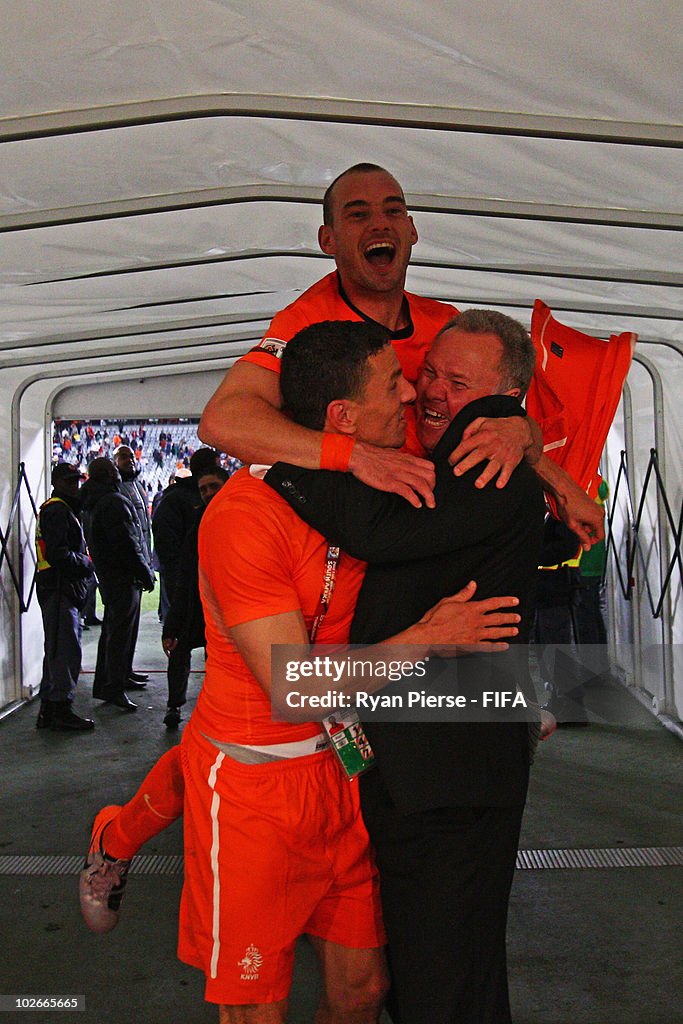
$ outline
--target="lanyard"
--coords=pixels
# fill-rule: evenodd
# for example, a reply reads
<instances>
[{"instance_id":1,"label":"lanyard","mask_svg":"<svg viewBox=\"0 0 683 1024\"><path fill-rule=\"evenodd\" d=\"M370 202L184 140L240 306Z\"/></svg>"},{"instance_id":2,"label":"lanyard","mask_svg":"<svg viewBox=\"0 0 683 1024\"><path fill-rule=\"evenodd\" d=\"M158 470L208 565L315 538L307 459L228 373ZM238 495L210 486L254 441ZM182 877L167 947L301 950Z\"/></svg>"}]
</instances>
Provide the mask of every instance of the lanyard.
<instances>
[{"instance_id":1,"label":"lanyard","mask_svg":"<svg viewBox=\"0 0 683 1024\"><path fill-rule=\"evenodd\" d=\"M374 756L357 714L353 711L347 711L342 718L330 716L321 720L330 745L341 765L347 779L353 779L374 765ZM310 632L310 643L314 645L321 623L327 613L336 582L336 576L340 558L340 548L330 545L327 549L322 590Z\"/></svg>"},{"instance_id":2,"label":"lanyard","mask_svg":"<svg viewBox=\"0 0 683 1024\"><path fill-rule=\"evenodd\" d=\"M327 549L325 564L323 587L310 632L310 644L315 643L319 629L327 613L336 582L336 575L340 559L340 547L329 545Z\"/></svg>"}]
</instances>

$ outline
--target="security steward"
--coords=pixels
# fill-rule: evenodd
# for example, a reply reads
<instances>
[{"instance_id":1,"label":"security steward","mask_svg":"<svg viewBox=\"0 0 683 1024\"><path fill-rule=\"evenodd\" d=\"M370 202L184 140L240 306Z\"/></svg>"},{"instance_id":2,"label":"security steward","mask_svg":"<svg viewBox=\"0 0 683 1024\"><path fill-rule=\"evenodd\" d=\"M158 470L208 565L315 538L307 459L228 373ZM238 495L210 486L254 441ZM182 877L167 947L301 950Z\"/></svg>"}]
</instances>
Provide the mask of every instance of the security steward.
<instances>
[{"instance_id":1,"label":"security steward","mask_svg":"<svg viewBox=\"0 0 683 1024\"><path fill-rule=\"evenodd\" d=\"M87 584L94 571L87 549L79 516L79 487L81 475L77 468L69 463L61 462L54 466L51 477L53 491L51 497L40 507L36 527L37 571L36 592L42 615L44 631L44 656L40 693L41 705L36 728L49 728L59 731L91 731L95 722L78 716L73 710L72 703L81 666L81 613L86 598Z\"/></svg>"}]
</instances>

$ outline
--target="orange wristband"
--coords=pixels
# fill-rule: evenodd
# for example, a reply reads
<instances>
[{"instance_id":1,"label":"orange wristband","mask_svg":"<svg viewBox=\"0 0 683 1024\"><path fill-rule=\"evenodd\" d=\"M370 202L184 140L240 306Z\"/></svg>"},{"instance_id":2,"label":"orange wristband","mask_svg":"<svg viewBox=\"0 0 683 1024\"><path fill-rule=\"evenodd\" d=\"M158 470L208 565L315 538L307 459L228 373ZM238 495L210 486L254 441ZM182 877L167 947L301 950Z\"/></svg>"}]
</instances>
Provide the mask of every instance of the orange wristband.
<instances>
[{"instance_id":1,"label":"orange wristband","mask_svg":"<svg viewBox=\"0 0 683 1024\"><path fill-rule=\"evenodd\" d=\"M351 436L347 435L324 432L322 436L322 442L320 460L320 469L347 472L355 440Z\"/></svg>"}]
</instances>

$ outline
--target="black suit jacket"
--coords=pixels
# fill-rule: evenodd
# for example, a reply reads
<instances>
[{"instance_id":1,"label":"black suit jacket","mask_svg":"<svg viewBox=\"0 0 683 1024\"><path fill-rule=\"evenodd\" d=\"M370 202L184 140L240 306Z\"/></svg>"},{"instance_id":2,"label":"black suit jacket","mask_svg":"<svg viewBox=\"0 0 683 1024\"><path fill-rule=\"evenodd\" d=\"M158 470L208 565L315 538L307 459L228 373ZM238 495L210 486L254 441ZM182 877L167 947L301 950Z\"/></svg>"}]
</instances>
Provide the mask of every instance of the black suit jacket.
<instances>
[{"instance_id":1,"label":"black suit jacket","mask_svg":"<svg viewBox=\"0 0 683 1024\"><path fill-rule=\"evenodd\" d=\"M400 497L371 489L348 474L305 470L279 463L268 472L265 480L310 524L330 541L369 564L356 608L351 635L352 643L370 643L384 640L417 621L429 608L473 579L477 582L476 598L513 595L519 597L522 619L517 643L528 643L529 614L543 530L544 504L542 490L534 473L524 462L517 467L505 489L473 487L481 466L455 478L447 460L467 425L478 416L525 415L517 401L506 396L493 396L470 403L454 420L432 454L436 472L436 509L415 509ZM444 806L509 806L524 803L528 779L529 755L528 728L525 723L412 723L366 722L366 729L380 769L395 805L405 813ZM486 658L483 671L505 674L507 654Z\"/></svg>"}]
</instances>

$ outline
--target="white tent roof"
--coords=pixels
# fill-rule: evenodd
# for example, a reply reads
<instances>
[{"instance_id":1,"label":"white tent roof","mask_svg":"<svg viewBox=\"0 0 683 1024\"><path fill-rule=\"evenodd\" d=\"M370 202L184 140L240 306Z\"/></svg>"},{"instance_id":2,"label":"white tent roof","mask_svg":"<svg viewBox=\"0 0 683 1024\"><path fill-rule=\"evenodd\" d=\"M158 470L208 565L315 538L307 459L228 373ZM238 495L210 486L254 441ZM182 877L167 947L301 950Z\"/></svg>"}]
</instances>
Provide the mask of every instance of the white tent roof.
<instances>
[{"instance_id":1,"label":"white tent roof","mask_svg":"<svg viewBox=\"0 0 683 1024\"><path fill-rule=\"evenodd\" d=\"M315 246L321 191L341 169L362 158L388 166L408 192L421 238L408 286L466 305L497 305L526 319L534 297L540 296L565 320L596 331L637 330L642 339L683 341L680 248L683 143L680 44L683 12L679 3L558 2L396 4L341 2L179 2L34 0L29 8L3 0L0 149L2 360L55 358L51 340L84 337L84 354L120 348L115 335L140 326L163 328L172 346L178 323L198 341L210 321L207 345L223 337L225 357L248 346L244 334L256 337L267 318L330 267Z\"/></svg>"}]
</instances>

